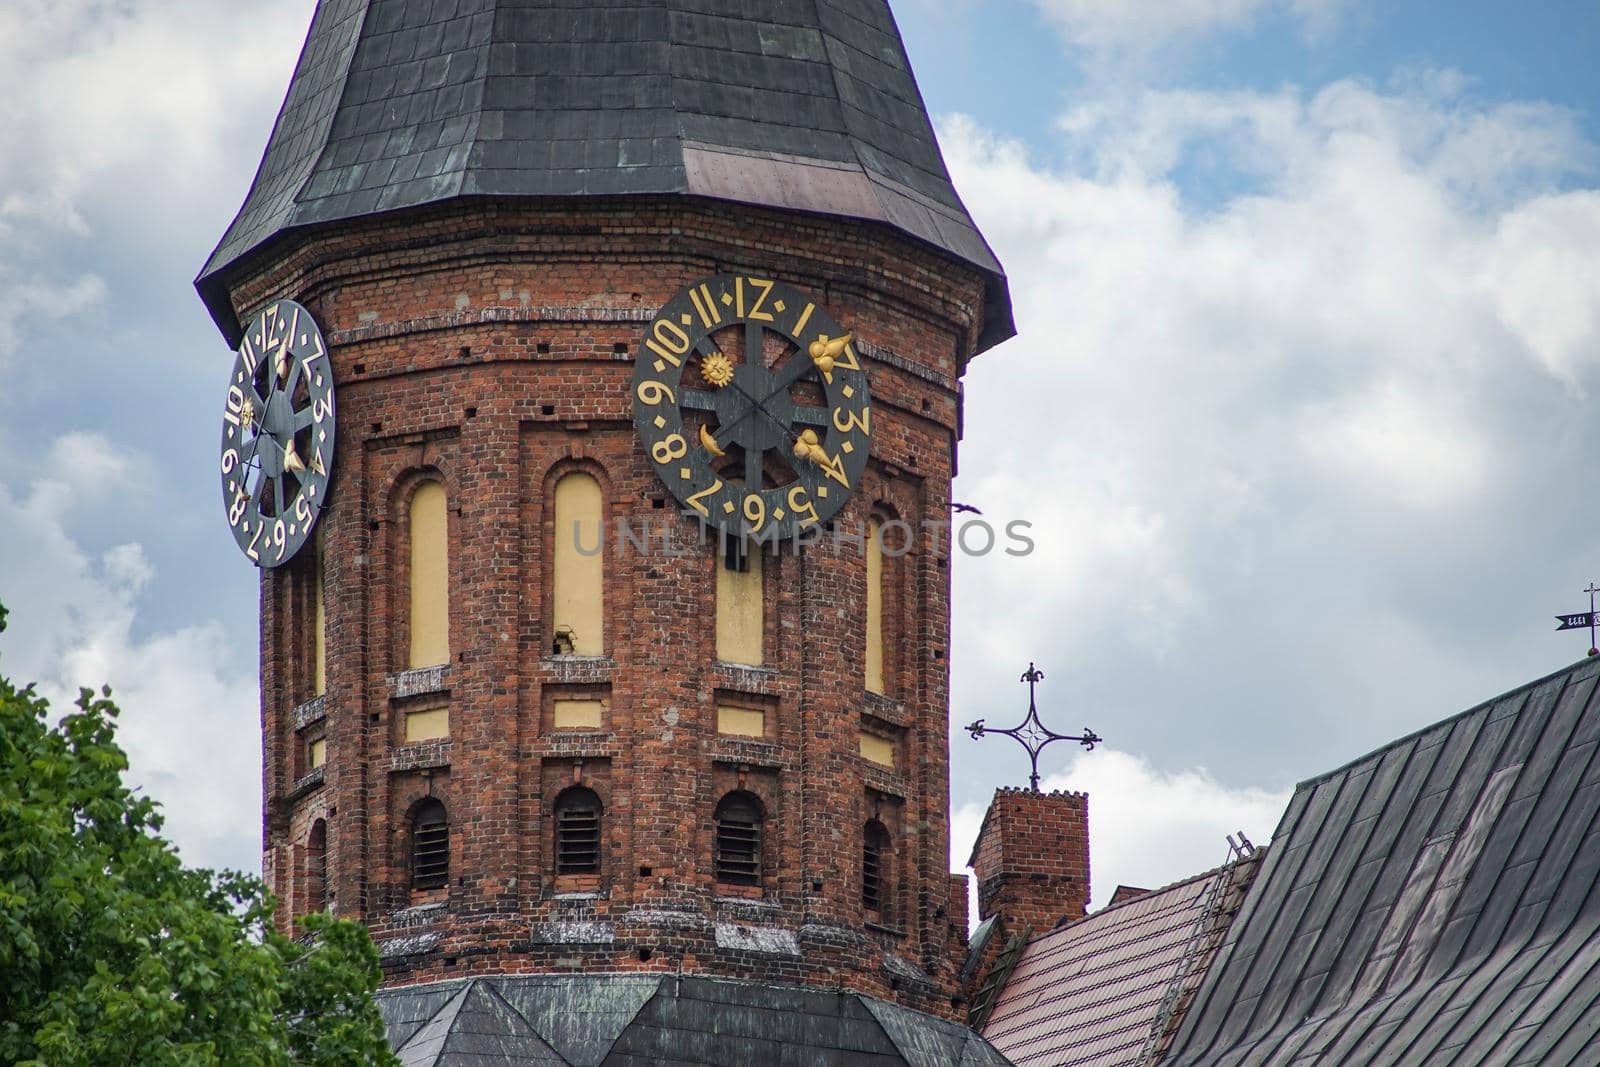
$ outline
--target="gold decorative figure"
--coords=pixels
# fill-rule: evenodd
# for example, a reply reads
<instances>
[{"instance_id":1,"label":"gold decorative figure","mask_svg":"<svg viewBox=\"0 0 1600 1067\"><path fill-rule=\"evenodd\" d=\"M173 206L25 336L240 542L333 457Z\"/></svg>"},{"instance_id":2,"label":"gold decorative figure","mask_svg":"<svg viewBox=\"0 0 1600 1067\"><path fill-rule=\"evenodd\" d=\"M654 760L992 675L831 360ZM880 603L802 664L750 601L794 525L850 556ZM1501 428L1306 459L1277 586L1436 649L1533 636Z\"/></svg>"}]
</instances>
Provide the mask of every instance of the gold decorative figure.
<instances>
[{"instance_id":1,"label":"gold decorative figure","mask_svg":"<svg viewBox=\"0 0 1600 1067\"><path fill-rule=\"evenodd\" d=\"M805 459L821 464L827 462L827 456L814 429L807 428L797 437L793 446L793 453L796 458Z\"/></svg>"},{"instance_id":2,"label":"gold decorative figure","mask_svg":"<svg viewBox=\"0 0 1600 1067\"><path fill-rule=\"evenodd\" d=\"M720 352L713 352L703 357L700 366L701 375L707 383L719 389L731 383L734 377L734 367L730 360Z\"/></svg>"},{"instance_id":3,"label":"gold decorative figure","mask_svg":"<svg viewBox=\"0 0 1600 1067\"><path fill-rule=\"evenodd\" d=\"M826 335L822 335L808 346L808 355L818 370L826 376L830 376L836 360L853 337L850 333L830 340Z\"/></svg>"},{"instance_id":4,"label":"gold decorative figure","mask_svg":"<svg viewBox=\"0 0 1600 1067\"><path fill-rule=\"evenodd\" d=\"M699 438L703 447L714 456L721 457L725 455L725 451L719 447L714 437L706 426L702 424L699 430Z\"/></svg>"}]
</instances>

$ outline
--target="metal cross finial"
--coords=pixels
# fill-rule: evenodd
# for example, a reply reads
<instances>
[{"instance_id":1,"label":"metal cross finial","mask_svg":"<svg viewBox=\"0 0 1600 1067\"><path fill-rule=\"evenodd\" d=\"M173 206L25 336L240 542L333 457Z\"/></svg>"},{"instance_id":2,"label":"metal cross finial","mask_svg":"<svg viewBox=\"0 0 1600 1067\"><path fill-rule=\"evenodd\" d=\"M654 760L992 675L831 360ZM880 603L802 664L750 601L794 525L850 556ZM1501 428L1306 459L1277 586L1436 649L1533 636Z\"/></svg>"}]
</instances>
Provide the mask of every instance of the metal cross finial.
<instances>
[{"instance_id":1,"label":"metal cross finial","mask_svg":"<svg viewBox=\"0 0 1600 1067\"><path fill-rule=\"evenodd\" d=\"M1030 783L1032 791L1039 792L1038 756L1049 743L1060 740L1069 740L1083 745L1086 751L1092 751L1095 745L1103 740L1086 726L1082 736L1072 736L1055 733L1043 724L1038 715L1035 698L1035 687L1044 677L1044 673L1031 662L1020 680L1029 684L1029 707L1027 716L1018 726L1007 729L987 728L982 717L966 728L974 739L979 739L987 733L1005 734L1018 741L1029 752L1031 765Z\"/></svg>"}]
</instances>

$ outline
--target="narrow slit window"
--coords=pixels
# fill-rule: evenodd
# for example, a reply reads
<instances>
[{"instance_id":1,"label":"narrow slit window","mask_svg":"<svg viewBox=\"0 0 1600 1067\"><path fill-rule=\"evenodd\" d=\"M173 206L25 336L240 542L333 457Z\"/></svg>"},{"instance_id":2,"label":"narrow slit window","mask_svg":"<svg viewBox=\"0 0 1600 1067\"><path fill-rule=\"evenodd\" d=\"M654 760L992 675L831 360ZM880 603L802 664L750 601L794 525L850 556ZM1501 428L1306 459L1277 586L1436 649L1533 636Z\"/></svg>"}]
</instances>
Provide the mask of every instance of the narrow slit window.
<instances>
[{"instance_id":1,"label":"narrow slit window","mask_svg":"<svg viewBox=\"0 0 1600 1067\"><path fill-rule=\"evenodd\" d=\"M314 627L313 680L314 696L324 695L326 691L326 621L324 539L325 526L319 526L314 545Z\"/></svg>"},{"instance_id":2,"label":"narrow slit window","mask_svg":"<svg viewBox=\"0 0 1600 1067\"><path fill-rule=\"evenodd\" d=\"M749 793L736 792L724 797L715 811L715 873L717 881L729 884L753 886L760 884L762 871L761 848L762 819L759 802Z\"/></svg>"},{"instance_id":3,"label":"narrow slit window","mask_svg":"<svg viewBox=\"0 0 1600 1067\"><path fill-rule=\"evenodd\" d=\"M601 804L598 796L591 790L579 787L566 790L557 799L555 806L555 853L557 874L594 874L600 871Z\"/></svg>"},{"instance_id":4,"label":"narrow slit window","mask_svg":"<svg viewBox=\"0 0 1600 1067\"><path fill-rule=\"evenodd\" d=\"M866 560L867 604L866 610L865 688L868 692L886 694L884 632L883 620L885 577L885 563L883 547L883 522L875 517L870 520Z\"/></svg>"},{"instance_id":5,"label":"narrow slit window","mask_svg":"<svg viewBox=\"0 0 1600 1067\"><path fill-rule=\"evenodd\" d=\"M604 614L604 509L601 487L595 478L585 473L572 473L559 478L554 493L552 602L553 622L550 650L557 655L599 656L604 654L603 618Z\"/></svg>"},{"instance_id":6,"label":"narrow slit window","mask_svg":"<svg viewBox=\"0 0 1600 1067\"><path fill-rule=\"evenodd\" d=\"M318 818L313 822L306 844L306 898L309 912L321 911L327 907L327 862L326 821Z\"/></svg>"},{"instance_id":7,"label":"narrow slit window","mask_svg":"<svg viewBox=\"0 0 1600 1067\"><path fill-rule=\"evenodd\" d=\"M414 889L430 889L447 885L449 876L449 826L444 806L436 800L427 800L419 806L413 818L412 849L412 885Z\"/></svg>"},{"instance_id":8,"label":"narrow slit window","mask_svg":"<svg viewBox=\"0 0 1600 1067\"><path fill-rule=\"evenodd\" d=\"M446 494L439 482L429 481L421 484L412 495L409 514L410 568L410 594L408 667L415 668L439 665L449 662L448 546Z\"/></svg>"},{"instance_id":9,"label":"narrow slit window","mask_svg":"<svg viewBox=\"0 0 1600 1067\"><path fill-rule=\"evenodd\" d=\"M887 885L890 856L890 842L888 832L881 822L875 819L866 823L863 835L862 890L863 908L880 918L885 910L885 903L888 898Z\"/></svg>"},{"instance_id":10,"label":"narrow slit window","mask_svg":"<svg viewBox=\"0 0 1600 1067\"><path fill-rule=\"evenodd\" d=\"M759 545L747 545L739 538L724 538L716 575L716 656L720 661L760 667L764 661L764 641L763 556Z\"/></svg>"}]
</instances>

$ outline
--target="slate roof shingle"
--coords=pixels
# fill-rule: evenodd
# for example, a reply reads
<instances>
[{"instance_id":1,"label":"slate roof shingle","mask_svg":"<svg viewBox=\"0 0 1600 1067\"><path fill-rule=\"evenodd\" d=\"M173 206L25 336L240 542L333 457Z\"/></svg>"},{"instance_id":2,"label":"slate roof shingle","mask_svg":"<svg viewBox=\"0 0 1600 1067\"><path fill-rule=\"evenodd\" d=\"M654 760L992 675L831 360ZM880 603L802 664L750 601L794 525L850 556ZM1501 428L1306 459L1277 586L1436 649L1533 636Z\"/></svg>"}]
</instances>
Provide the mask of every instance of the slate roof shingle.
<instances>
[{"instance_id":1,"label":"slate roof shingle","mask_svg":"<svg viewBox=\"0 0 1600 1067\"><path fill-rule=\"evenodd\" d=\"M1344 1064L1419 1067L1600 1063L1600 758L1600 661L1587 660L1404 738L1296 789L1259 876L1180 1027L1164 1067Z\"/></svg>"},{"instance_id":2,"label":"slate roof shingle","mask_svg":"<svg viewBox=\"0 0 1600 1067\"><path fill-rule=\"evenodd\" d=\"M230 343L240 331L225 290L228 270L287 231L463 197L690 195L847 217L890 225L978 268L988 280L982 350L1014 333L1005 277L951 183L886 0L823 0L802 4L759 0L321 0L261 164L242 208L195 282L200 294Z\"/></svg>"},{"instance_id":3,"label":"slate roof shingle","mask_svg":"<svg viewBox=\"0 0 1600 1067\"><path fill-rule=\"evenodd\" d=\"M1098 911L1030 940L983 1027L983 1035L1018 1067L1120 1067L1141 1063L1154 1030L1165 1025L1162 1009L1170 991L1193 969L1203 968L1258 865L1260 853Z\"/></svg>"},{"instance_id":4,"label":"slate roof shingle","mask_svg":"<svg viewBox=\"0 0 1600 1067\"><path fill-rule=\"evenodd\" d=\"M1006 1061L986 1041L962 1025L850 992L672 975L569 974L483 977L380 990L376 997L392 1044L405 1067L487 1067L528 1063L580 1067L709 1064L814 1067L865 1065L924 1067L1005 1067Z\"/></svg>"}]
</instances>

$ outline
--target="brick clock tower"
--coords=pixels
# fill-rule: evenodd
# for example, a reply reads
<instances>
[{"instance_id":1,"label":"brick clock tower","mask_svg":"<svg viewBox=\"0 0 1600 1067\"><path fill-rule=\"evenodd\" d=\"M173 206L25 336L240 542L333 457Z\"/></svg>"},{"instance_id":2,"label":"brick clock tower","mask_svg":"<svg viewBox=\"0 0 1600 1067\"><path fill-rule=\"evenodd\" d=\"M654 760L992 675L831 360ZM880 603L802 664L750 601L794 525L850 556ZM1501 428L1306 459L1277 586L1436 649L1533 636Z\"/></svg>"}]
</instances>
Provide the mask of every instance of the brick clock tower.
<instances>
[{"instance_id":1,"label":"brick clock tower","mask_svg":"<svg viewBox=\"0 0 1600 1067\"><path fill-rule=\"evenodd\" d=\"M952 188L885 0L805 3L321 0L249 196L195 284L236 356L229 374L220 466L229 527L260 575L265 874L289 917L324 908L366 922L382 952L390 1036L406 1063L450 1063L492 1047L501 1062L835 1062L935 1048L934 1062L1004 1062L963 1026L958 973L965 951L965 882L948 874L948 683L950 494L966 361L1013 332L1004 275Z\"/></svg>"}]
</instances>

